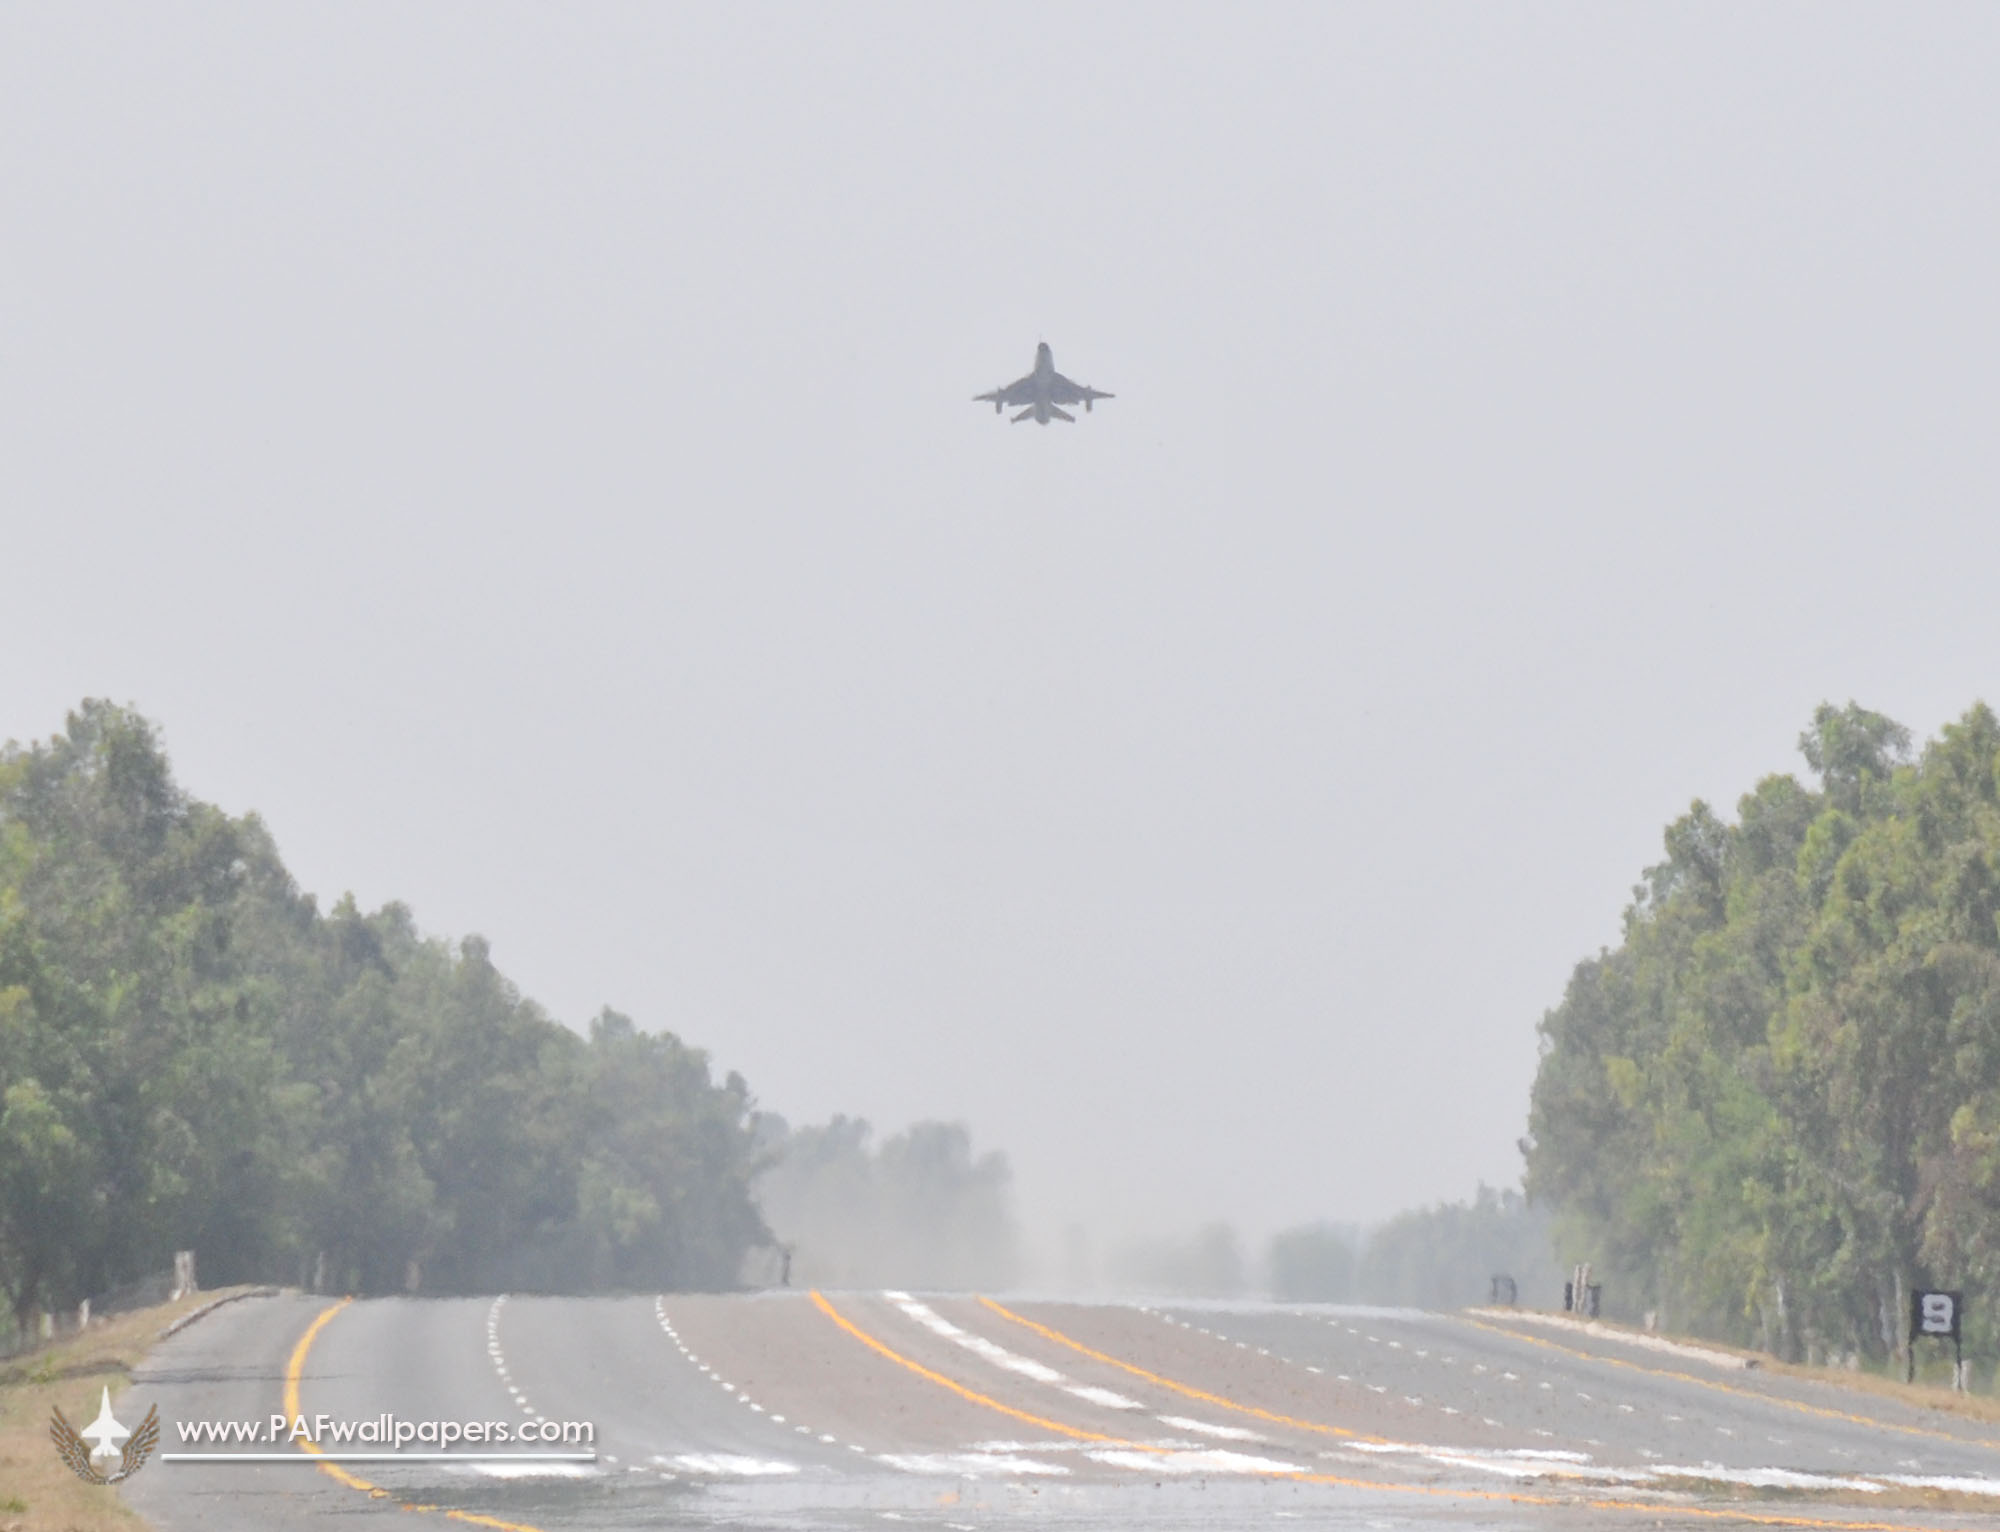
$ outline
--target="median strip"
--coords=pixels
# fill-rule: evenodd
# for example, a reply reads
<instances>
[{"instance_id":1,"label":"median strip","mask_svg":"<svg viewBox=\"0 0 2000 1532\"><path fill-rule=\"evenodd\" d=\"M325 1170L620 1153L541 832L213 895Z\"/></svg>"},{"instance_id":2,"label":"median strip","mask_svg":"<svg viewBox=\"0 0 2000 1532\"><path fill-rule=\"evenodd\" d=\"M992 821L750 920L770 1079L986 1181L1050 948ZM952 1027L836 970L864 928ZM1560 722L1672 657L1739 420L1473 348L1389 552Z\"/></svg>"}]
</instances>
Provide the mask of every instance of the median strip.
<instances>
[{"instance_id":1,"label":"median strip","mask_svg":"<svg viewBox=\"0 0 2000 1532\"><path fill-rule=\"evenodd\" d=\"M813 1290L810 1297L817 1307L838 1326L881 1356L968 1401L1010 1417L1075 1440L1090 1441L1150 1451L1165 1450L1141 1445L1037 1415L1005 1404L973 1390L899 1353L843 1316L818 1290Z\"/></svg>"},{"instance_id":2,"label":"median strip","mask_svg":"<svg viewBox=\"0 0 2000 1532\"><path fill-rule=\"evenodd\" d=\"M1004 1318L1094 1360L1119 1369L1169 1391L1272 1423L1320 1434L1357 1441L1380 1442L1385 1439L1326 1423L1300 1419L1239 1402L1149 1371L1094 1349L1062 1333L1010 1310L990 1298L981 1296L981 1303Z\"/></svg>"}]
</instances>

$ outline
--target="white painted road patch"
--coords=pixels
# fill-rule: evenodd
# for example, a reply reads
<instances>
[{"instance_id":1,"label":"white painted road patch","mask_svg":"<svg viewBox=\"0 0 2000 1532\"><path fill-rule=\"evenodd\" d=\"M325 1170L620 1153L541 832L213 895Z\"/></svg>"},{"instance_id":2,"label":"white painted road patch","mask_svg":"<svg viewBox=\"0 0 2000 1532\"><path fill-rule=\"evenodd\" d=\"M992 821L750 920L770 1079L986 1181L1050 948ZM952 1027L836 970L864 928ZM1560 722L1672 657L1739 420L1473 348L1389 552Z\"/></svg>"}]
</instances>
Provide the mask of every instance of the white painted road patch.
<instances>
[{"instance_id":1,"label":"white painted road patch","mask_svg":"<svg viewBox=\"0 0 2000 1532\"><path fill-rule=\"evenodd\" d=\"M784 1461L759 1459L738 1455L718 1454L683 1454L672 1459L675 1465L691 1473L736 1477L765 1477L797 1474L800 1470L798 1465Z\"/></svg>"},{"instance_id":2,"label":"white painted road patch","mask_svg":"<svg viewBox=\"0 0 2000 1532\"><path fill-rule=\"evenodd\" d=\"M1090 1450L1086 1455L1094 1461L1144 1472L1179 1476L1240 1474L1245 1475L1291 1474L1302 1471L1294 1463L1218 1449L1148 1452L1119 1449Z\"/></svg>"},{"instance_id":3,"label":"white painted road patch","mask_svg":"<svg viewBox=\"0 0 2000 1532\"><path fill-rule=\"evenodd\" d=\"M514 1480L553 1478L578 1478L595 1477L600 1470L591 1465L575 1463L547 1462L507 1462L485 1461L449 1465L453 1471L492 1478Z\"/></svg>"},{"instance_id":4,"label":"white painted road patch","mask_svg":"<svg viewBox=\"0 0 2000 1532\"><path fill-rule=\"evenodd\" d=\"M1249 1429L1201 1421L1185 1417L1161 1415L1154 1418L1175 1429L1237 1441L1259 1441L1264 1439L1256 1432Z\"/></svg>"},{"instance_id":5,"label":"white painted road patch","mask_svg":"<svg viewBox=\"0 0 2000 1532\"><path fill-rule=\"evenodd\" d=\"M962 1452L925 1454L881 1454L876 1461L909 1473L976 1477L1014 1475L1063 1475L1069 1472L1066 1467L1004 1453Z\"/></svg>"},{"instance_id":6,"label":"white painted road patch","mask_svg":"<svg viewBox=\"0 0 2000 1532\"><path fill-rule=\"evenodd\" d=\"M1099 1407L1134 1411L1142 1407L1138 1401L1097 1386L1078 1383L1050 1366L1011 1351L986 1338L955 1325L906 1292L890 1290L883 1295L910 1318L937 1335L950 1340L996 1366L1062 1390Z\"/></svg>"}]
</instances>

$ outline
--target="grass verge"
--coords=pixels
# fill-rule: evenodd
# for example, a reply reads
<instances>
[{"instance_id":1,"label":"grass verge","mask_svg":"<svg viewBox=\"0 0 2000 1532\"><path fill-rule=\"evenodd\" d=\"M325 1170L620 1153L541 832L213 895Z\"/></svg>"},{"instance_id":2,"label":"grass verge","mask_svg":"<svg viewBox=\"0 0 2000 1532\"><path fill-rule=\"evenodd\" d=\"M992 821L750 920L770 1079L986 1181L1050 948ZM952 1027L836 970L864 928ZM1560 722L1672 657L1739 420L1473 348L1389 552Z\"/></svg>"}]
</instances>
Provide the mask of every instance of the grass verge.
<instances>
[{"instance_id":1,"label":"grass verge","mask_svg":"<svg viewBox=\"0 0 2000 1532\"><path fill-rule=\"evenodd\" d=\"M1857 1392L1987 1423L2000 1424L2000 1399L1990 1394L1959 1393L1949 1383L1949 1368L1935 1369L1945 1375L1934 1381L1925 1381L1921 1371L1917 1383L1906 1384L1899 1378L1863 1368L1852 1370L1841 1367L1811 1366L1766 1360L1762 1366L1773 1375L1834 1384Z\"/></svg>"}]
</instances>

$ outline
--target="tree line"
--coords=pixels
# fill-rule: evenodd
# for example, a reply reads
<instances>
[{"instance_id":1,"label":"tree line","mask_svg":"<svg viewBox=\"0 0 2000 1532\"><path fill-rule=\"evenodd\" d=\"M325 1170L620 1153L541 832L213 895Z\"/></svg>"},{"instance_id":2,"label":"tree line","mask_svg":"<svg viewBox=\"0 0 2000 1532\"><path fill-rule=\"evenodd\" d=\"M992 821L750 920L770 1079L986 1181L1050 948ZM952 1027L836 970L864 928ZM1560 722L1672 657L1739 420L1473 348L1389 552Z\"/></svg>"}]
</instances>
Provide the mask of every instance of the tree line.
<instances>
[{"instance_id":1,"label":"tree line","mask_svg":"<svg viewBox=\"0 0 2000 1532\"><path fill-rule=\"evenodd\" d=\"M1665 831L1665 859L1646 871L1625 914L1620 945L1576 965L1560 1004L1545 1016L1525 1151L1530 1195L1556 1211L1565 1252L1605 1273L1607 1306L1801 1359L1886 1358L1901 1347L1913 1288L1964 1288L1969 1345L1992 1349L2000 1278L2000 719L1978 704L1916 752L1899 723L1852 704L1820 707L1799 743L1814 780L1769 775L1740 799L1733 823L1698 801Z\"/></svg>"},{"instance_id":2,"label":"tree line","mask_svg":"<svg viewBox=\"0 0 2000 1532\"><path fill-rule=\"evenodd\" d=\"M1471 1199L1409 1209L1373 1227L1323 1220L1281 1229L1253 1256L1231 1224L1218 1221L1181 1234L1127 1240L1109 1250L1102 1277L1122 1292L1228 1299L1260 1291L1281 1302L1325 1302L1452 1310L1488 1301L1495 1275L1513 1278L1521 1302L1550 1308L1559 1303L1563 1279L1552 1253L1550 1216L1514 1189L1497 1189L1481 1184ZM1094 1285L1085 1250L1079 1246L1071 1280L1073 1286Z\"/></svg>"},{"instance_id":3,"label":"tree line","mask_svg":"<svg viewBox=\"0 0 2000 1532\"><path fill-rule=\"evenodd\" d=\"M1264 1264L1271 1296L1284 1301L1340 1301L1449 1311L1489 1301L1494 1276L1511 1277L1521 1303L1549 1309L1559 1305L1563 1279L1552 1253L1550 1219L1546 1210L1530 1205L1520 1191L1480 1185L1472 1199L1407 1210L1369 1230L1324 1222L1279 1231L1268 1244Z\"/></svg>"},{"instance_id":4,"label":"tree line","mask_svg":"<svg viewBox=\"0 0 2000 1532\"><path fill-rule=\"evenodd\" d=\"M794 1282L836 1287L892 1285L936 1289L1009 1286L1019 1274L1018 1232L1011 1211L1009 1163L1000 1152L975 1154L968 1131L959 1123L921 1122L876 1144L867 1121L838 1115L826 1124L792 1128L775 1114L766 1114L758 1126L772 1163L756 1187L761 1206L790 1258Z\"/></svg>"},{"instance_id":5,"label":"tree line","mask_svg":"<svg viewBox=\"0 0 2000 1532\"><path fill-rule=\"evenodd\" d=\"M759 1114L740 1075L714 1079L705 1053L605 1009L582 1034L558 1023L504 978L477 936L454 944L421 934L402 904L366 913L346 897L325 912L294 884L262 822L200 802L176 786L153 725L132 711L91 700L48 742L0 750L0 1291L17 1321L163 1268L177 1247L197 1250L204 1282L317 1279L330 1288L363 1292L731 1287L752 1250L775 1243L756 1194L797 1136ZM926 1196L966 1219L1005 1219L1005 1161L946 1156L930 1165Z\"/></svg>"}]
</instances>

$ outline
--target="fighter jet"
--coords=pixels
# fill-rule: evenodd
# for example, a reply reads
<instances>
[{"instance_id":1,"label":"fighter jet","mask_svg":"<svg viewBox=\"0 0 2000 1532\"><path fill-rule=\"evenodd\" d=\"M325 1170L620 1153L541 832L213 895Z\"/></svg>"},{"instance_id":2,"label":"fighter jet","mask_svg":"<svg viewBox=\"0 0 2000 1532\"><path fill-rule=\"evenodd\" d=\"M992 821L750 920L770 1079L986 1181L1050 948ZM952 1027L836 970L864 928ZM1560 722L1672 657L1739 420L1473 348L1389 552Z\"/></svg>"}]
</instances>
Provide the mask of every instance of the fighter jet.
<instances>
[{"instance_id":1,"label":"fighter jet","mask_svg":"<svg viewBox=\"0 0 2000 1532\"><path fill-rule=\"evenodd\" d=\"M1011 418L1015 424L1031 418L1044 426L1053 418L1074 423L1074 417L1059 406L1082 403L1088 413L1095 400L1113 398L1113 394L1077 384L1055 371L1051 347L1046 342L1038 344L1034 370L1026 376L995 390L974 397L976 402L992 402L997 415L1005 407L1026 406Z\"/></svg>"}]
</instances>

